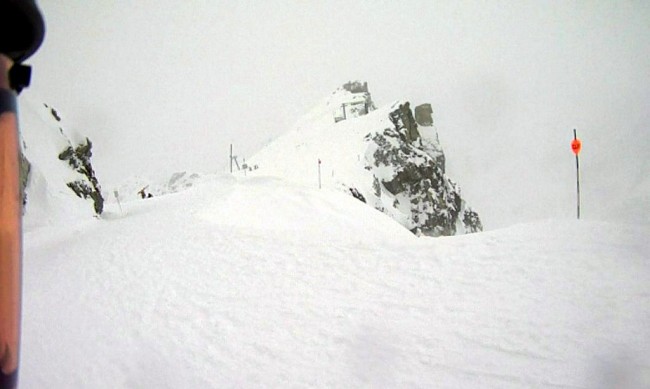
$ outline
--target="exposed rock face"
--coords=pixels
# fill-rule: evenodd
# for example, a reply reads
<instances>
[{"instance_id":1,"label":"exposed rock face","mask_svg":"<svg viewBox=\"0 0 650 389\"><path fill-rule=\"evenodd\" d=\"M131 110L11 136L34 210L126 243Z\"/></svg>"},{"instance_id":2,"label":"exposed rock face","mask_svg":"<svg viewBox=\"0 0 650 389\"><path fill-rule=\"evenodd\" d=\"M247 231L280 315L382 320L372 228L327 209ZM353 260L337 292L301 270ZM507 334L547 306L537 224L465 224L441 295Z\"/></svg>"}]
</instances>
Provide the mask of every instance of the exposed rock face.
<instances>
[{"instance_id":1,"label":"exposed rock face","mask_svg":"<svg viewBox=\"0 0 650 389\"><path fill-rule=\"evenodd\" d=\"M414 111L415 115L415 120L418 125L425 126L433 126L432 112L433 114L432 108L430 104L426 103L427 104L422 104L417 106Z\"/></svg>"},{"instance_id":2,"label":"exposed rock face","mask_svg":"<svg viewBox=\"0 0 650 389\"><path fill-rule=\"evenodd\" d=\"M45 104L30 109L30 114L21 117L21 140L20 181L23 194L23 209L26 216L34 216L33 221L42 219L45 224L49 214L60 213L74 215L88 214L86 209L80 213L76 211L84 208L78 198L91 200L94 213L98 215L103 212L104 200L99 182L92 165L92 143L88 138L79 136L75 131L66 131L62 125L62 117L56 109Z\"/></svg>"},{"instance_id":3,"label":"exposed rock face","mask_svg":"<svg viewBox=\"0 0 650 389\"><path fill-rule=\"evenodd\" d=\"M407 143L412 143L421 137L417 129L417 124L413 116L413 114L410 108L410 103L406 102L390 114L390 120L395 126L395 130L401 135Z\"/></svg>"},{"instance_id":4,"label":"exposed rock face","mask_svg":"<svg viewBox=\"0 0 650 389\"><path fill-rule=\"evenodd\" d=\"M19 112L21 148L20 169L20 181L23 197L24 225L30 227L49 225L63 219L72 220L103 214L104 202L99 181L92 164L92 149L93 145L89 139L73 130L66 128L64 124L65 120L60 111L46 104L38 103L26 98L21 104L22 108Z\"/></svg>"},{"instance_id":5,"label":"exposed rock face","mask_svg":"<svg viewBox=\"0 0 650 389\"><path fill-rule=\"evenodd\" d=\"M479 217L477 213L470 209L466 209L463 216L463 222L466 228L468 233L473 233L482 231L483 227Z\"/></svg>"},{"instance_id":6,"label":"exposed rock face","mask_svg":"<svg viewBox=\"0 0 650 389\"><path fill-rule=\"evenodd\" d=\"M31 170L31 164L24 154L21 149L20 156L19 165L19 169L20 191L22 200L23 208L27 202L27 193L26 189L29 181Z\"/></svg>"},{"instance_id":7,"label":"exposed rock face","mask_svg":"<svg viewBox=\"0 0 650 389\"><path fill-rule=\"evenodd\" d=\"M366 157L367 164L366 169L374 173L373 186L375 207L383 212L393 216L406 215L405 225L414 233L435 236L482 231L482 227L478 214L465 206L460 194L459 187L444 174L444 155L437 141L423 139L420 135L408 102L398 106L389 116L395 128L387 128L382 131L366 135L366 141L370 143Z\"/></svg>"},{"instance_id":8,"label":"exposed rock face","mask_svg":"<svg viewBox=\"0 0 650 389\"><path fill-rule=\"evenodd\" d=\"M74 181L68 182L67 185L78 197L86 199L92 199L95 212L97 215L101 215L103 211L103 207L104 199L101 193L101 188L91 163L92 151L92 143L87 137L84 143L80 144L75 147L71 144L63 151L59 154L58 158L63 161L67 161L71 168L82 175L84 179L79 179Z\"/></svg>"},{"instance_id":9,"label":"exposed rock face","mask_svg":"<svg viewBox=\"0 0 650 389\"><path fill-rule=\"evenodd\" d=\"M349 188L349 190L352 196L360 201L364 203L366 203L366 199L365 198L357 189L352 187L353 188Z\"/></svg>"},{"instance_id":10,"label":"exposed rock face","mask_svg":"<svg viewBox=\"0 0 650 389\"><path fill-rule=\"evenodd\" d=\"M368 87L367 82L360 83L362 82L359 81L350 81L343 85L343 88L348 91L352 93L368 93Z\"/></svg>"}]
</instances>

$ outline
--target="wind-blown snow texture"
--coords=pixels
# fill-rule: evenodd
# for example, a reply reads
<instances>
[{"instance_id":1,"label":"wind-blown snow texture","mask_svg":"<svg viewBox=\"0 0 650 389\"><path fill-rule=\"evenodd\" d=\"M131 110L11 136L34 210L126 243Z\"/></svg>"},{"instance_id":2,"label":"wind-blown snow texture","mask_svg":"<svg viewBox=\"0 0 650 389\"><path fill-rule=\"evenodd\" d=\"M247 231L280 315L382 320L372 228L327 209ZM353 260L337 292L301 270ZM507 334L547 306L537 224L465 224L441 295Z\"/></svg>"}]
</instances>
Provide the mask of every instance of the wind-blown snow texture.
<instances>
[{"instance_id":1,"label":"wind-blown snow texture","mask_svg":"<svg viewBox=\"0 0 650 389\"><path fill-rule=\"evenodd\" d=\"M122 204L123 213L111 202L102 217L49 225L30 224L25 234L24 305L21 386L27 388L383 387L484 388L641 388L650 386L650 275L648 227L591 222L549 221L460 237L418 238L385 215L336 190L306 188L270 178L204 176L186 191Z\"/></svg>"},{"instance_id":2,"label":"wind-blown snow texture","mask_svg":"<svg viewBox=\"0 0 650 389\"><path fill-rule=\"evenodd\" d=\"M461 197L460 188L445 175L445 158L433 123L417 126L408 102L398 101L376 110L366 83L350 82L337 90L298 122L295 128L265 147L248 162L255 168L246 174L261 175L273 175L308 186L334 188L353 195L391 217L412 232L435 236L460 234L481 231L482 227L478 214L471 209Z\"/></svg>"}]
</instances>

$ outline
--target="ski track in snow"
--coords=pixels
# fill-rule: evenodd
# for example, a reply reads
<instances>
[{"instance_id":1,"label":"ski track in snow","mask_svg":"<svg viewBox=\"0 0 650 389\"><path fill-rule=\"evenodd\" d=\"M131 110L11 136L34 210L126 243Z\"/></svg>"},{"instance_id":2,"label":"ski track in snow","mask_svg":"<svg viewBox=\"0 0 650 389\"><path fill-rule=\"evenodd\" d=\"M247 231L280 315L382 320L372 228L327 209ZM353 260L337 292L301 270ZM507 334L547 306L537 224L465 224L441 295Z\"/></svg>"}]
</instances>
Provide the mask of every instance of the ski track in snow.
<instances>
[{"instance_id":1,"label":"ski track in snow","mask_svg":"<svg viewBox=\"0 0 650 389\"><path fill-rule=\"evenodd\" d=\"M110 207L103 220L39 228L25 233L23 351L20 383L26 388L97 388L316 387L557 388L648 387L650 383L650 274L648 228L594 222L548 221L463 237L417 239L385 216L340 193L306 189L268 178L240 179L220 177L182 193L124 204L126 215Z\"/></svg>"}]
</instances>

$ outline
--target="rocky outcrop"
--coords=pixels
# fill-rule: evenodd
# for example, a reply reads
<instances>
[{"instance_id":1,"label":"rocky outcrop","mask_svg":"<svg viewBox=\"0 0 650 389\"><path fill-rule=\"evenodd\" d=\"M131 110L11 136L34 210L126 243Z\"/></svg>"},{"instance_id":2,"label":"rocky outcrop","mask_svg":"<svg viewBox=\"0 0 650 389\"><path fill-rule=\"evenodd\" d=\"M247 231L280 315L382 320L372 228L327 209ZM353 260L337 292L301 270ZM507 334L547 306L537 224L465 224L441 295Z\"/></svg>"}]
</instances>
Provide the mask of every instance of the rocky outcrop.
<instances>
[{"instance_id":1,"label":"rocky outcrop","mask_svg":"<svg viewBox=\"0 0 650 389\"><path fill-rule=\"evenodd\" d=\"M433 122L432 113L433 113L432 108L430 104L426 103L427 104L422 104L417 106L414 110L415 116L415 120L418 125L425 126L432 126Z\"/></svg>"},{"instance_id":2,"label":"rocky outcrop","mask_svg":"<svg viewBox=\"0 0 650 389\"><path fill-rule=\"evenodd\" d=\"M54 108L46 104L31 105L26 101L28 115L21 116L21 147L20 178L25 216L33 223L47 223L51 214L60 214L72 217L93 214L99 215L103 213L104 202L99 181L92 163L92 142L87 138L64 128L61 113ZM89 200L92 206L87 206L88 202L78 199Z\"/></svg>"},{"instance_id":3,"label":"rocky outcrop","mask_svg":"<svg viewBox=\"0 0 650 389\"><path fill-rule=\"evenodd\" d=\"M20 190L23 208L27 202L27 193L26 189L29 181L31 170L31 164L24 154L21 149L20 155L19 166L19 170Z\"/></svg>"},{"instance_id":4,"label":"rocky outcrop","mask_svg":"<svg viewBox=\"0 0 650 389\"><path fill-rule=\"evenodd\" d=\"M78 197L85 199L92 199L93 205L96 214L101 215L103 211L104 198L101 193L101 188L91 163L92 151L92 143L87 137L84 143L74 146L71 144L59 154L58 158L63 161L67 161L71 168L83 176L79 179L68 182L67 185Z\"/></svg>"},{"instance_id":5,"label":"rocky outcrop","mask_svg":"<svg viewBox=\"0 0 650 389\"><path fill-rule=\"evenodd\" d=\"M352 187L348 189L349 190L352 196L360 201L364 203L366 203L366 199L365 198L356 188Z\"/></svg>"},{"instance_id":6,"label":"rocky outcrop","mask_svg":"<svg viewBox=\"0 0 650 389\"><path fill-rule=\"evenodd\" d=\"M365 139L370 144L366 155L367 169L373 173L373 191L375 196L374 203L376 208L399 219L402 215L406 227L415 233L433 236L451 235L481 231L482 227L478 214L467 207L456 184L445 176L444 168L445 160L444 155L437 140L423 139L420 135L417 124L410 109L410 104L406 102L397 106L389 115L394 128L387 128L382 131L368 134ZM422 123L432 123L431 119Z\"/></svg>"},{"instance_id":7,"label":"rocky outcrop","mask_svg":"<svg viewBox=\"0 0 650 389\"><path fill-rule=\"evenodd\" d=\"M353 81L349 81L343 85L343 89L344 89L352 93L369 93L368 89L368 85L367 82Z\"/></svg>"},{"instance_id":8,"label":"rocky outcrop","mask_svg":"<svg viewBox=\"0 0 650 389\"><path fill-rule=\"evenodd\" d=\"M463 218L463 223L466 229L466 233L474 233L479 232L483 230L483 226L477 213L472 210L468 208L464 211Z\"/></svg>"},{"instance_id":9,"label":"rocky outcrop","mask_svg":"<svg viewBox=\"0 0 650 389\"><path fill-rule=\"evenodd\" d=\"M408 102L402 104L394 111L390 113L389 118L394 125L396 130L403 138L405 142L412 143L419 139L420 135L417 129L417 124L413 116L413 114L410 108L410 103Z\"/></svg>"}]
</instances>

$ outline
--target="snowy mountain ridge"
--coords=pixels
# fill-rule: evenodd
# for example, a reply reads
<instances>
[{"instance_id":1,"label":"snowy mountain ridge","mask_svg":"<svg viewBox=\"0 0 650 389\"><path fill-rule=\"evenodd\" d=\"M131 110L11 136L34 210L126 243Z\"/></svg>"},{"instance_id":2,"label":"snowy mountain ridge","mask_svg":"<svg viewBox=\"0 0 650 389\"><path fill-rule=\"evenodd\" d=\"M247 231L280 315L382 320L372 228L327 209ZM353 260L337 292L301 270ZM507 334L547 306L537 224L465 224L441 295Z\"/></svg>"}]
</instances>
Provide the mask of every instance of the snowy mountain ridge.
<instances>
[{"instance_id":1,"label":"snowy mountain ridge","mask_svg":"<svg viewBox=\"0 0 650 389\"><path fill-rule=\"evenodd\" d=\"M276 176L306 185L333 188L349 193L389 216L414 233L434 236L459 234L481 231L482 227L478 214L472 211L461 197L459 186L445 175L445 158L431 116L430 105L417 106L415 116L408 101L398 101L377 109L372 99L366 83L350 82L337 90L298 122L295 128L273 142L250 159L250 164L258 168L250 174Z\"/></svg>"},{"instance_id":2,"label":"snowy mountain ridge","mask_svg":"<svg viewBox=\"0 0 650 389\"><path fill-rule=\"evenodd\" d=\"M22 347L20 377L21 387L93 388L358 387L517 388L596 387L641 388L650 386L650 280L648 226L567 220L531 223L483 233L434 239L418 238L393 219L400 215L407 224L409 210L397 209L389 216L352 197L349 184L381 178L382 196L373 198L369 188L365 200L390 204L388 194L411 182L396 179L394 165L378 163L377 154L414 164L416 179L420 167L444 172L433 126L417 126L419 137L400 128L406 121L394 115L407 102L398 102L362 113L361 104L336 123L336 100L260 154L260 168L247 176L177 173L160 181L137 178L118 188L121 204L108 200L101 218L93 218L93 204L76 196L65 184L84 178L59 157L69 146L87 145L85 138L64 131L49 106L22 104L23 149L33 165L24 228ZM139 200L137 191L148 184L154 198ZM322 189L318 189L318 162L321 158ZM265 173L275 171L282 179Z\"/></svg>"}]
</instances>

